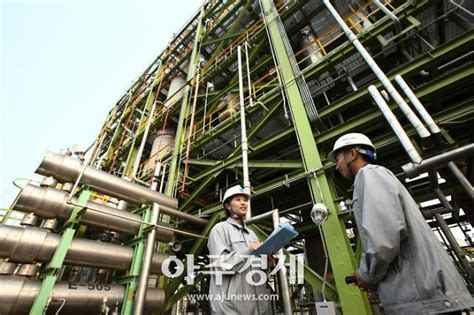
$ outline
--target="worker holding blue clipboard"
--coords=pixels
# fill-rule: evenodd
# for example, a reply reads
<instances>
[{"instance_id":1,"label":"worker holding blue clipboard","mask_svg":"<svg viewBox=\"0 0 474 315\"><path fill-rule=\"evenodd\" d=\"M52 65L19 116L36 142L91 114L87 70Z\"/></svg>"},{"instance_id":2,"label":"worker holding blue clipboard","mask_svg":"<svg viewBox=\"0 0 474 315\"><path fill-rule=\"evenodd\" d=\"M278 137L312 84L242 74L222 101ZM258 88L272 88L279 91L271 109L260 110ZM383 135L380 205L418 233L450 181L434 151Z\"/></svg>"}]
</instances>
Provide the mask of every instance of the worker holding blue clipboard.
<instances>
[{"instance_id":1,"label":"worker holding blue clipboard","mask_svg":"<svg viewBox=\"0 0 474 315\"><path fill-rule=\"evenodd\" d=\"M289 225L280 225L264 243L260 242L254 232L246 227L245 221L250 195L240 186L235 186L228 189L224 195L222 203L228 215L226 220L215 225L210 233L208 242L209 256L211 264L211 275L209 291L209 300L212 314L267 314L271 313L269 300L264 297L269 294L266 284L268 267L272 267L275 262L272 254L278 251L292 238L298 233ZM255 265L255 261L265 262L261 265ZM260 279L253 279L256 274L260 274ZM266 275L264 280L262 274Z\"/></svg>"}]
</instances>

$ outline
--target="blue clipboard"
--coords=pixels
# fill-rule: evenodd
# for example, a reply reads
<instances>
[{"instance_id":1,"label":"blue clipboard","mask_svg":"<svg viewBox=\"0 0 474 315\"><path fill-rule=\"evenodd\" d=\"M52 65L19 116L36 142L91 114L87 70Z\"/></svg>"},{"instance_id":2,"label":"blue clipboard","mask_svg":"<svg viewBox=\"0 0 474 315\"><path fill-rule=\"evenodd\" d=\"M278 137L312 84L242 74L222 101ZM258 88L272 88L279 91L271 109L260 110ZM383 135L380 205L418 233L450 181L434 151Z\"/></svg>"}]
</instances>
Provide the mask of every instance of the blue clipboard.
<instances>
[{"instance_id":1,"label":"blue clipboard","mask_svg":"<svg viewBox=\"0 0 474 315\"><path fill-rule=\"evenodd\" d=\"M299 234L294 228L293 226L288 223L283 223L278 225L278 226L266 240L261 244L259 248L252 252L252 254L257 255L270 255L275 253L282 248L287 244L295 237Z\"/></svg>"}]
</instances>

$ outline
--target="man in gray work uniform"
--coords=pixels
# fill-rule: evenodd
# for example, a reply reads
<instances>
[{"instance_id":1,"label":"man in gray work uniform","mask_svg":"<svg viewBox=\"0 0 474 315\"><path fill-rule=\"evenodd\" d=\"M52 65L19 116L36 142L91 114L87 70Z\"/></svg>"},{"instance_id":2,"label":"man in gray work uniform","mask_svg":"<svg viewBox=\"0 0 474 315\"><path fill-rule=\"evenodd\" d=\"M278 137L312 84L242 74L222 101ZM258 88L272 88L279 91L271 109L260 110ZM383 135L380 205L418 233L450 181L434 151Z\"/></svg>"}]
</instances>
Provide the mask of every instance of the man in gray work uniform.
<instances>
[{"instance_id":1,"label":"man in gray work uniform","mask_svg":"<svg viewBox=\"0 0 474 315\"><path fill-rule=\"evenodd\" d=\"M336 170L346 178L354 182L353 209L363 248L359 269L354 273L359 287L365 291L377 290L386 314L427 314L454 313L461 314L461 310L474 306L474 301L457 269L423 217L413 198L391 171L382 166L369 164L376 159L375 148L369 138L359 133L351 133L340 137L335 143L333 150L328 155L328 159L336 163Z\"/></svg>"},{"instance_id":2,"label":"man in gray work uniform","mask_svg":"<svg viewBox=\"0 0 474 315\"><path fill-rule=\"evenodd\" d=\"M227 211L229 216L226 221L216 224L210 232L208 246L211 263L218 266L211 275L209 294L209 300L212 314L269 314L269 302L264 300L264 295L268 294L266 287L266 281L260 285L253 285L248 281L247 275L255 282L260 282L260 275L248 274L260 268L251 267L241 270L248 261L246 257L260 245L256 234L245 226L244 218L247 212L250 195L241 186L235 186L228 189L224 195L223 204Z\"/></svg>"}]
</instances>

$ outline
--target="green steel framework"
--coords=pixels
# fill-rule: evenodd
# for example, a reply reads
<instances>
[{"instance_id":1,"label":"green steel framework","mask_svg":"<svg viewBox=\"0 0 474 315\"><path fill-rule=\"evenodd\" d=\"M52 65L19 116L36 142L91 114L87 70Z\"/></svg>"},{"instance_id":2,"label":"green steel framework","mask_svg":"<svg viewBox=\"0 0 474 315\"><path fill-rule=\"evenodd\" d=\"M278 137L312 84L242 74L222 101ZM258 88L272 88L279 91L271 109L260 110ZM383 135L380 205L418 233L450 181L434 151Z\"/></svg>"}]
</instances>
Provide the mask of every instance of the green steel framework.
<instances>
[{"instance_id":1,"label":"green steel framework","mask_svg":"<svg viewBox=\"0 0 474 315\"><path fill-rule=\"evenodd\" d=\"M295 126L284 129L270 137L253 145L251 155L266 150L277 143L296 135L301 149L301 161L297 160L286 161L250 160L250 168L298 170L290 175L275 178L273 182L254 187L255 195L265 191L274 184L294 180L307 179L314 201L324 201L330 208L331 214L323 228L336 283L337 297L344 312L350 313L356 310L358 314L370 312L366 297L358 289L344 285L344 276L356 269L356 262L343 224L339 215L334 190L330 188L331 179L326 176L327 168L318 149L318 145L332 140L339 135L380 118L381 114L375 110L350 120L342 125L322 133L316 133L314 138L306 136L314 133L306 114L302 98L294 79L295 75L289 65L289 58L284 49L279 28L273 23L278 14L271 1L263 1L264 15L270 34L271 42L274 47ZM175 142L172 156L168 161L170 165L165 193L172 196L176 194L176 187L182 161L183 143L188 128L191 102L190 94L197 84L196 75L199 46L219 43L209 60L213 61L225 45L226 39L236 38L243 32L236 32L245 12L241 10L223 37L205 40L206 34L202 34L203 20L212 18L218 11L203 6L196 18L196 31L184 36L194 36L194 41L184 94L180 109ZM227 159L221 160L190 159L187 164L208 167L192 176L192 181L197 183L192 193L180 203L180 209L187 212L193 212L193 206L202 192L213 183L224 170L239 167L241 156L237 145ZM407 74L435 62L437 58L450 53L450 49L463 50L472 42L472 34L466 33L464 38L460 38L408 64L401 69L397 69L396 73ZM250 139L272 119L281 106L277 89L273 89L258 99L267 109L260 121L249 130ZM472 69L467 69L453 75L433 86L429 85L416 92L419 98L444 88L449 88L449 83L456 84L467 78L472 76ZM361 89L342 99L319 112L321 118L331 115L357 100L367 98L366 89ZM235 120L222 123L213 128L209 136L194 139L192 150L195 152L213 139L223 134L239 122ZM167 300L165 309L170 309L172 305L193 287L184 286L176 293L182 278L178 278L165 285ZM375 38L385 44L381 35L389 31L394 25L387 19L382 19L379 26L367 37L361 40L369 42L370 38ZM427 7L428 1L419 1L414 6L405 5L401 13L403 19L414 21L413 15ZM249 59L254 59L263 46L261 42L267 36L261 26L253 35L256 43ZM351 52L354 48L347 42L333 50L330 57L332 62ZM207 235L212 225L219 219L219 205L202 208L201 215L216 213L203 233ZM322 72L328 63L322 63L304 70L305 78L311 78ZM320 289L321 278L308 267L305 273L306 280ZM235 74L229 81L229 86L219 95L224 95L230 91L234 91L237 78ZM394 144L394 136L387 135L386 140L377 142L378 148ZM205 243L199 239L189 253L198 253ZM224 17L238 11L239 4L223 13ZM254 107L248 109L248 115L256 112L262 108ZM228 56L230 60L224 60L222 68L232 62L232 56ZM297 5L287 11L288 16L297 9ZM213 110L218 105L215 101L208 110ZM270 56L262 64L272 63ZM158 117L157 125L163 122L163 117ZM249 6L248 2L242 5L246 11ZM407 126L408 133L413 135L413 131ZM162 74L158 70L154 78ZM444 117L435 117L442 122ZM188 52L181 60L189 56ZM211 71L210 77L216 73ZM197 277L196 282L203 279Z\"/></svg>"},{"instance_id":2,"label":"green steel framework","mask_svg":"<svg viewBox=\"0 0 474 315\"><path fill-rule=\"evenodd\" d=\"M371 314L367 296L356 288L345 284L344 278L356 269L360 242L348 239L347 228L351 227L351 216L340 208L340 201L349 196L346 188L334 174L333 166L324 158L334 140L345 132L360 131L376 134L375 143L381 155L398 153L397 159L383 159L393 170L406 160L394 134L385 128L382 114L373 106L360 106L371 102L366 88L370 84L380 85L375 79L331 102L329 106L318 107L319 122L311 122L307 114L307 103L296 81L302 74L306 82L317 81L321 75L333 71L334 65L355 54L353 46L339 33L320 62L307 66L301 63L301 75L291 66L302 57L288 53L283 40L297 31L278 27L304 6L305 2L289 2L283 5L270 0L261 0L263 12L261 18L252 7L252 1L208 1L185 25L166 49L120 99L110 112L99 135L99 147L93 161L101 161L100 168L121 177L129 177L136 159L144 163L147 157L136 157L148 117L153 116L152 130L158 130L171 123L176 130L172 153L161 162L167 166L164 193L179 199L179 210L208 219L208 225L201 230L163 215L161 221L205 236L224 215L218 196L210 197L216 185L226 186L230 178L241 180L242 156L238 140L230 141L240 121L232 115L211 125L210 120L226 110L221 103L224 96L238 92L238 74L228 69L235 65L237 45L249 44L250 76L255 83L252 88L253 106L246 99L246 115L251 124L248 130L250 144L249 165L253 175L252 187L257 213L273 209L263 200L268 196L272 201L284 189L307 187L307 193L298 196L301 200L288 202L287 207L323 201L330 210L327 220L322 227L335 282L325 286L325 297L338 303L344 314ZM417 19L420 13L440 5L440 1L419 0L407 2L393 1L394 11L404 28L394 36L395 22L380 14L375 15L370 32L357 34L362 43L376 52L387 48L425 25ZM474 39L474 32L469 31L387 71L390 80L397 74L413 78L422 70L435 68L441 63L470 52ZM430 79L414 88L414 92L421 100L431 100L448 91L466 91L474 74L472 63ZM77 207L66 229L62 231L61 242L49 267L45 267L43 284L30 314L42 314L71 240L79 219L76 215L82 208ZM115 281L127 286L121 314L131 314L147 229L144 223L139 232L127 245L134 246L133 263L127 275ZM449 106L432 105L433 117L442 126L449 126L455 122L472 119L474 113L472 97L464 97L460 103L445 101ZM201 274L196 277L194 286L184 285L184 276L173 279L161 279L160 284L165 290L166 300L163 312L168 311L191 290L205 287L205 277ZM163 105L171 77L184 71L187 75L182 99L177 106L151 111L153 102ZM453 129L455 140L445 128L443 132L444 144L424 150L423 155L427 157L454 147L466 139L466 128ZM306 263L304 276L306 283L318 291L322 290L323 276ZM428 186L414 183L411 188L418 203L433 198ZM296 226L303 235L312 233L316 229L303 208L297 215L305 219ZM189 243L186 253L195 254L205 253L205 239L199 238ZM452 184L444 188L463 204L462 191L457 184ZM226 84L220 83L220 89L207 94L206 84L223 78ZM149 205L141 205L136 213L142 213L145 223L150 219ZM269 225L263 224L254 228L261 239L269 232ZM207 156L211 150L223 147L225 154L219 158ZM191 128L192 136L189 160L185 157L187 137ZM282 120L284 111L290 111L291 117L287 123L274 125L275 121ZM416 139L414 129L404 123L404 128L412 139ZM82 205L90 198L85 187L80 198ZM193 104L197 104L196 113L197 123L191 119ZM306 19L321 13L324 9L320 5ZM187 180L187 191L177 191L183 180ZM277 149L285 146L296 150L281 153ZM183 166L189 167L189 177L183 178ZM330 124L330 128L319 128L321 121ZM166 244L160 244L159 251L168 251ZM185 60L189 61L188 69L182 70ZM145 173L140 180L150 180ZM194 91L199 91L198 98L194 98ZM395 104L389 104L394 111Z\"/></svg>"}]
</instances>

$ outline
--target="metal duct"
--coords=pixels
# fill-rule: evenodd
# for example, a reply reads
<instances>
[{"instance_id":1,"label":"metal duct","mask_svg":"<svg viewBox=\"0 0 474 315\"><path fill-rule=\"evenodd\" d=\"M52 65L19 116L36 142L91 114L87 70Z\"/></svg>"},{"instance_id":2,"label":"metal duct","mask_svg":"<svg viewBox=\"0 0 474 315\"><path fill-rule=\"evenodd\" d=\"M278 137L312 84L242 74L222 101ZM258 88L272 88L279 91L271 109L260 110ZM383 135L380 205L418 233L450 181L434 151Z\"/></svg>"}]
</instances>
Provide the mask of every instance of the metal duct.
<instances>
[{"instance_id":1,"label":"metal duct","mask_svg":"<svg viewBox=\"0 0 474 315\"><path fill-rule=\"evenodd\" d=\"M103 171L87 166L84 170L82 177L80 179L80 183L92 187L95 191L137 204L149 204L155 202L160 205L160 211L165 214L196 224L203 225L207 225L207 220L185 213L176 210L178 204L177 199L162 194L140 185L112 175ZM52 176L61 181L76 181L80 174L83 166L80 160L68 156L47 152L42 162L36 171L37 175Z\"/></svg>"},{"instance_id":2,"label":"metal duct","mask_svg":"<svg viewBox=\"0 0 474 315\"><path fill-rule=\"evenodd\" d=\"M175 130L171 128L168 128L163 130L159 130L156 134L155 138L153 141L152 148L150 153L150 157L146 163L145 170L146 172L150 172L152 173L155 168L156 161L161 161L166 156L170 154L173 150L173 145L175 138Z\"/></svg>"},{"instance_id":3,"label":"metal duct","mask_svg":"<svg viewBox=\"0 0 474 315\"><path fill-rule=\"evenodd\" d=\"M184 75L179 74L173 78L170 83L170 86L168 91L167 98L164 104L164 107L169 108L173 106L175 104L180 100L181 100L184 94L184 87L186 83L186 79Z\"/></svg>"},{"instance_id":4,"label":"metal duct","mask_svg":"<svg viewBox=\"0 0 474 315\"><path fill-rule=\"evenodd\" d=\"M0 228L0 258L9 258L9 261L20 263L29 263L38 262L45 263L51 260L60 241L60 235L52 233L46 230L38 228L25 228L3 225ZM110 243L100 242L86 239L74 238L70 245L64 263L69 265L121 270L129 270L133 256L133 248ZM169 255L155 252L152 257L151 270L154 273L161 273L161 263L170 256Z\"/></svg>"},{"instance_id":5,"label":"metal duct","mask_svg":"<svg viewBox=\"0 0 474 315\"><path fill-rule=\"evenodd\" d=\"M66 283L56 283L51 294L51 301L45 314L55 314L62 305L61 314L77 315L88 314L100 314L104 307L108 306L110 310L114 310L116 306L121 307L125 292L125 287L117 284L102 284L98 283L84 284ZM31 280L23 277L2 275L0 278L0 314L5 315L21 315L28 314L39 291L41 282L36 280ZM145 303L145 314L157 313L163 308L165 295L163 290L156 288L148 288Z\"/></svg>"},{"instance_id":6,"label":"metal duct","mask_svg":"<svg viewBox=\"0 0 474 315\"><path fill-rule=\"evenodd\" d=\"M17 210L34 213L39 216L45 218L55 218L68 219L74 209L74 205L67 203L68 194L63 191L51 188L38 187L30 184L28 184L20 193L16 202L13 208ZM87 205L88 210L84 211L81 217L80 223L87 226L106 230L110 230L133 235L137 233L140 225L141 216L92 202L88 202ZM173 232L162 229L157 229L157 239L163 242L170 242L173 238ZM72 203L77 204L78 202L77 198L72 198Z\"/></svg>"}]
</instances>

